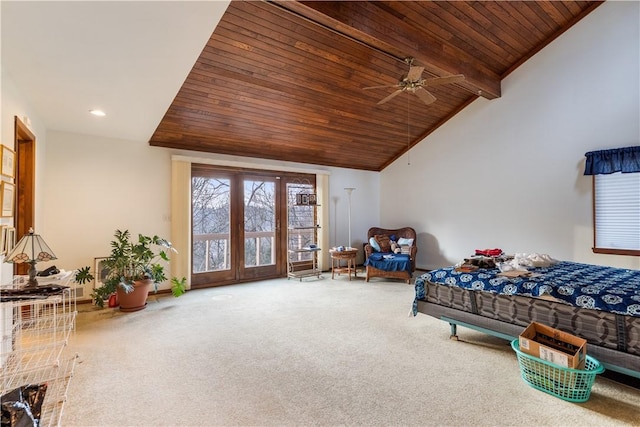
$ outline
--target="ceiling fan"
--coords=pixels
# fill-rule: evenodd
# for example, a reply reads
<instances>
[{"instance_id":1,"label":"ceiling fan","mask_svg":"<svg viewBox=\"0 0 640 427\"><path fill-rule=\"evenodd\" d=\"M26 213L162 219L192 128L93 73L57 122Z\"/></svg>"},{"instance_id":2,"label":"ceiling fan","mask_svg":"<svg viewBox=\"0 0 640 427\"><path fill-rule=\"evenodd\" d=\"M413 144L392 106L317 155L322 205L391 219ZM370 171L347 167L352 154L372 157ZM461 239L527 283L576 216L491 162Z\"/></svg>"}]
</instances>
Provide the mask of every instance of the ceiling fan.
<instances>
[{"instance_id":1,"label":"ceiling fan","mask_svg":"<svg viewBox=\"0 0 640 427\"><path fill-rule=\"evenodd\" d=\"M378 105L383 104L403 92L410 92L414 94L423 102L428 105L436 101L436 97L424 88L427 87L460 82L465 79L464 75L460 74L444 77L439 77L424 79L422 77L423 67L413 65L414 58L408 57L404 60L410 66L408 74L404 77L395 85L386 85L369 87L365 87L364 90L393 87L398 89L378 102Z\"/></svg>"}]
</instances>

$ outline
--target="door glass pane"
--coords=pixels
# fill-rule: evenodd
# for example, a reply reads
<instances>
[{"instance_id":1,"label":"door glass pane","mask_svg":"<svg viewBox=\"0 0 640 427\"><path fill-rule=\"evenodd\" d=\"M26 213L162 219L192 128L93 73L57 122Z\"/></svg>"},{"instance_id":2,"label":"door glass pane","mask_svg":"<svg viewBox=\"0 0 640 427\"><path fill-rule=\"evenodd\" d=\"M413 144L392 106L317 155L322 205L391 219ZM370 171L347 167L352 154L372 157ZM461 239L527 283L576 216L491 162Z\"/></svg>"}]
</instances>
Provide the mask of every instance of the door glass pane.
<instances>
[{"instance_id":1,"label":"door glass pane","mask_svg":"<svg viewBox=\"0 0 640 427\"><path fill-rule=\"evenodd\" d=\"M276 216L275 207L275 183L266 181L244 180L244 225L245 267L251 267L275 264L275 220Z\"/></svg>"},{"instance_id":2,"label":"door glass pane","mask_svg":"<svg viewBox=\"0 0 640 427\"><path fill-rule=\"evenodd\" d=\"M302 194L310 194L314 193L314 185L307 183L300 183L296 182L287 184L288 206L288 225L289 229L288 238L288 249L301 249L307 247L311 244L316 244L316 231L312 227L316 224L315 211L307 206L301 206L297 200L298 196ZM300 252L295 254L295 259L292 261L311 261L313 254L310 252Z\"/></svg>"},{"instance_id":3,"label":"door glass pane","mask_svg":"<svg viewBox=\"0 0 640 427\"><path fill-rule=\"evenodd\" d=\"M231 247L230 232L230 179L224 178L192 177L192 224L193 244L192 269L193 273L227 270L231 269L230 260Z\"/></svg>"}]
</instances>

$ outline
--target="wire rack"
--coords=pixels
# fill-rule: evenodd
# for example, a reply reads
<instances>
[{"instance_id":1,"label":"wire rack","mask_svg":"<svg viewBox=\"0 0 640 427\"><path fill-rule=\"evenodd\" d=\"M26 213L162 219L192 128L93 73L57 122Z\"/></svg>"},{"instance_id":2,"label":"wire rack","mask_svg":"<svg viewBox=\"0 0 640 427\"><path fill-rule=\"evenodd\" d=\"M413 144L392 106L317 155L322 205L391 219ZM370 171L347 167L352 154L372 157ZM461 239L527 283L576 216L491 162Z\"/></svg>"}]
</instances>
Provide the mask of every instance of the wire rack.
<instances>
[{"instance_id":1,"label":"wire rack","mask_svg":"<svg viewBox=\"0 0 640 427\"><path fill-rule=\"evenodd\" d=\"M61 286L62 290L53 295L34 297L23 300L0 302L0 314L2 322L2 335L0 359L2 374L0 378L0 395L4 395L19 387L43 384L47 387L42 406L39 426L59 425L68 386L75 364L76 357L70 357L63 355L71 333L74 330L77 312L76 306L75 287L68 287L72 277L72 271L49 279L38 278L39 285L51 284ZM11 284L0 286L0 293L18 289L24 286L24 277L18 276Z\"/></svg>"}]
</instances>

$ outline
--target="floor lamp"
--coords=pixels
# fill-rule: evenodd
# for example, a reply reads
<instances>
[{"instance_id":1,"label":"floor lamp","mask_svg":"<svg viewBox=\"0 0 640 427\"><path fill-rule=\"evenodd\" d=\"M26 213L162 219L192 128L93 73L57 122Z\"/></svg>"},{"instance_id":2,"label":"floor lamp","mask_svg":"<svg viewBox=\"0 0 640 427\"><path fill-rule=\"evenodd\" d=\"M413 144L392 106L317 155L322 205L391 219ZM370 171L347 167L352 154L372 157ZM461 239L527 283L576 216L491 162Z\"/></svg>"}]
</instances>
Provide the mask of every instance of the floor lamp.
<instances>
[{"instance_id":1,"label":"floor lamp","mask_svg":"<svg viewBox=\"0 0 640 427\"><path fill-rule=\"evenodd\" d=\"M344 188L347 193L348 197L348 247L350 250L352 244L351 237L351 197L352 191L356 189L354 188Z\"/></svg>"}]
</instances>

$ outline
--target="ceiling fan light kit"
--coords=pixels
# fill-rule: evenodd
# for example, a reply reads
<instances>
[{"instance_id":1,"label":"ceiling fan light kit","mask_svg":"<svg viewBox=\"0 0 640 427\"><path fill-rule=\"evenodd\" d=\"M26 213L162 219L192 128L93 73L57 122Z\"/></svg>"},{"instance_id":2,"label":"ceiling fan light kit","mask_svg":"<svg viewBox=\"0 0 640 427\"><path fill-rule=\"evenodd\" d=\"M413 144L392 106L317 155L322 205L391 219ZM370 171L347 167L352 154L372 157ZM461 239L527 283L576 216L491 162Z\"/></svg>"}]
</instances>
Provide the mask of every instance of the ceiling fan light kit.
<instances>
[{"instance_id":1,"label":"ceiling fan light kit","mask_svg":"<svg viewBox=\"0 0 640 427\"><path fill-rule=\"evenodd\" d=\"M409 92L415 94L424 104L428 105L438 100L434 95L425 89L425 87L456 83L464 81L464 75L460 74L443 77L438 77L423 79L422 74L425 67L413 66L414 58L408 57L404 60L409 66L409 70L406 76L400 80L396 85L386 85L369 87L363 88L366 90L382 88L396 88L398 89L377 103L379 105L384 104L403 92Z\"/></svg>"}]
</instances>

